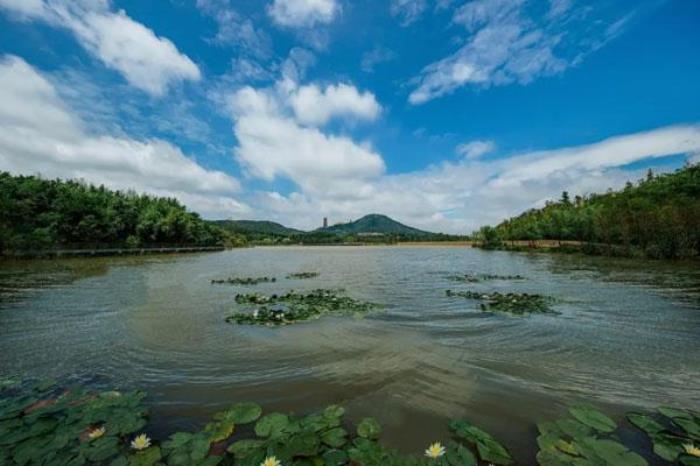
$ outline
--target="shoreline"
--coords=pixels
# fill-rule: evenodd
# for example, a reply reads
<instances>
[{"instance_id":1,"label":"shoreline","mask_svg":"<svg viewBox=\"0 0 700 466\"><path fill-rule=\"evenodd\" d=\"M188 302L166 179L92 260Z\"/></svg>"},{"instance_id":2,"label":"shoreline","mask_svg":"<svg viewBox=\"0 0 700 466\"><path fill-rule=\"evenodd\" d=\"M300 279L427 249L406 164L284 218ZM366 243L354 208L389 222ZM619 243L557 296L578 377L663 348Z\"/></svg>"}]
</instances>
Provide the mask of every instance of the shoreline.
<instances>
[{"instance_id":1,"label":"shoreline","mask_svg":"<svg viewBox=\"0 0 700 466\"><path fill-rule=\"evenodd\" d=\"M84 249L54 250L32 251L20 251L3 254L0 254L0 261L5 260L28 259L49 259L83 257L109 257L130 256L164 254L177 254L207 252L217 252L226 250L224 246L204 247L194 247L174 247L152 248L126 248Z\"/></svg>"}]
</instances>

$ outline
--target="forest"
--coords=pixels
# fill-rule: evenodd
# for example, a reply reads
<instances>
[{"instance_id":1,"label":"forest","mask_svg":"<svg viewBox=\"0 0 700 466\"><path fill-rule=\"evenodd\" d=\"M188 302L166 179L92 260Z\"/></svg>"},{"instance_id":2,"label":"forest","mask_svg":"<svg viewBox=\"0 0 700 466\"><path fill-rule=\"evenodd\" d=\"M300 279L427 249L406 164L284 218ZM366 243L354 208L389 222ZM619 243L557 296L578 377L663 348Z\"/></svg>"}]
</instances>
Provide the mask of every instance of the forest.
<instances>
[{"instance_id":1,"label":"forest","mask_svg":"<svg viewBox=\"0 0 700 466\"><path fill-rule=\"evenodd\" d=\"M36 176L14 176L2 171L0 175L0 254L16 251L38 251L50 249L62 249L108 247L191 246L220 246L240 243L245 240L238 235L233 235L201 219L198 214L189 212L177 200L128 192L113 191L101 186L96 186L77 181L46 180Z\"/></svg>"},{"instance_id":2,"label":"forest","mask_svg":"<svg viewBox=\"0 0 700 466\"><path fill-rule=\"evenodd\" d=\"M700 253L700 164L687 165L671 173L656 175L649 169L646 178L635 183L628 182L623 190L570 198L569 192L563 192L560 200L548 202L543 208L530 210L518 216L506 220L494 227L483 227L474 235L486 248L496 248L507 247L504 241L524 240L528 241L543 240L577 241L583 243L583 251L588 253L670 259L697 257Z\"/></svg>"}]
</instances>

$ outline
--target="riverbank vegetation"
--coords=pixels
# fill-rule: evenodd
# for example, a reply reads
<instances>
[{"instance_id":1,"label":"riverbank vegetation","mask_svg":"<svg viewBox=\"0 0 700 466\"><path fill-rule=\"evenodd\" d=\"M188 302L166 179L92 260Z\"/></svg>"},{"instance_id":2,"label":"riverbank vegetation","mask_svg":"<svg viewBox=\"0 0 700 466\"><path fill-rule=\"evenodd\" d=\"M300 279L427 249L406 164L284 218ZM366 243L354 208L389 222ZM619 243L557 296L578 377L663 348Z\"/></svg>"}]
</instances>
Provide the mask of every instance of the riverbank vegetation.
<instances>
[{"instance_id":1,"label":"riverbank vegetation","mask_svg":"<svg viewBox=\"0 0 700 466\"><path fill-rule=\"evenodd\" d=\"M382 427L374 418L365 418L354 424L345 419L345 408L336 405L302 416L278 412L265 413L260 405L250 402L240 402L213 415L213 419L196 432L173 432L166 438L151 438L148 411L144 404L145 392L91 391L79 386L62 386L52 381L33 382L0 378L0 465L32 465L37 464L135 466L169 465L208 466L219 465L264 466L346 466L445 466L508 465L516 464L511 452L492 435L464 419L455 419L449 423L451 438L431 438L422 456L404 454L386 447L381 441ZM536 462L543 466L561 465L642 466L666 462L687 466L700 465L700 413L662 406L657 413L628 413L629 428L590 406L571 406L567 417L538 423ZM633 426L641 430L629 430Z\"/></svg>"},{"instance_id":2,"label":"riverbank vegetation","mask_svg":"<svg viewBox=\"0 0 700 466\"><path fill-rule=\"evenodd\" d=\"M655 175L650 170L645 178L636 184L628 183L623 190L571 198L568 192L564 192L558 201L548 202L544 208L530 210L516 217L511 218L494 227L486 226L473 236L486 248L505 248L526 249L528 246L511 246L508 241L527 241L533 243L538 240L573 241L581 244L577 247L570 244L567 248L594 254L636 256L671 259L695 257L700 256L700 164L687 166L672 173Z\"/></svg>"},{"instance_id":3,"label":"riverbank vegetation","mask_svg":"<svg viewBox=\"0 0 700 466\"><path fill-rule=\"evenodd\" d=\"M203 220L195 213L188 212L176 199L149 196L128 192L113 191L101 186L96 186L76 181L47 180L34 176L15 176L2 172L0 176L0 255L19 251L37 251L54 249L135 248L154 246L212 246L241 245L246 241L242 236L232 234Z\"/></svg>"}]
</instances>

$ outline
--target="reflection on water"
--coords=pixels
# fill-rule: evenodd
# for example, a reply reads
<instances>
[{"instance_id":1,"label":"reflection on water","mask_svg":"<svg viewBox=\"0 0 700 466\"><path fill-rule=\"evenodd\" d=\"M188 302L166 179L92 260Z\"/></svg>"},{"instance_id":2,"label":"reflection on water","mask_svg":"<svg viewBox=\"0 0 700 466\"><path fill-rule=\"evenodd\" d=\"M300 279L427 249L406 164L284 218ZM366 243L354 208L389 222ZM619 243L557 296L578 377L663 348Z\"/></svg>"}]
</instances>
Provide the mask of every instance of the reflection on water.
<instances>
[{"instance_id":1,"label":"reflection on water","mask_svg":"<svg viewBox=\"0 0 700 466\"><path fill-rule=\"evenodd\" d=\"M521 463L530 464L534 455L533 422L559 416L571 402L594 402L612 413L668 403L700 408L700 271L697 265L441 248L372 247L368 248L321 247L317 248L257 248L202 255L37 262L2 263L0 277L0 373L29 377L68 376L97 384L139 387L149 391L154 424L164 432L201 423L209 414L236 400L256 400L269 409L304 412L329 403L344 403L354 419L373 414L385 424L385 441L406 451L418 451L431 440L447 437L447 419L463 416L490 431L510 446ZM383 310L364 319L331 317L309 323L276 329L235 326L224 323L237 291L279 292L341 287L352 297L386 305ZM444 296L445 288L543 293L557 297L559 316L537 315L523 318L481 313L474 302ZM456 284L446 278L453 273L524 275L528 280ZM249 287L210 284L212 279L236 276L277 276L278 282ZM320 277L309 280L285 280L287 274L300 271L319 271Z\"/></svg>"}]
</instances>

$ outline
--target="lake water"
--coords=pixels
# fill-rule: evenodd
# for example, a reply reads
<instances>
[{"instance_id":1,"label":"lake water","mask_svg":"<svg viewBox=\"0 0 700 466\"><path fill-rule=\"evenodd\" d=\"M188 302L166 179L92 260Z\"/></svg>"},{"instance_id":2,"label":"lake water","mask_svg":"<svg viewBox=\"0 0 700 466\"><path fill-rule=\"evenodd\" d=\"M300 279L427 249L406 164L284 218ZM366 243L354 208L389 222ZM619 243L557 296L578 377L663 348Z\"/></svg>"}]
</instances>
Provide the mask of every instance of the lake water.
<instances>
[{"instance_id":1,"label":"lake water","mask_svg":"<svg viewBox=\"0 0 700 466\"><path fill-rule=\"evenodd\" d=\"M106 387L141 388L149 392L153 434L158 438L176 429L200 427L212 413L240 400L258 401L267 410L308 412L334 402L345 405L351 420L373 415L384 424L383 441L406 452L420 452L429 441L448 439L447 421L453 418L466 418L490 432L510 448L519 464L533 464L536 450L534 423L564 415L568 404L590 402L617 418L631 409L653 409L663 403L700 409L700 268L697 263L681 264L557 255L492 252L456 247L292 247L243 249L209 254L0 263L0 374L42 378L50 376ZM246 290L267 293L342 287L349 296L385 305L384 309L365 318L333 317L282 328L234 326L223 321L235 307L233 296ZM557 315L512 316L480 312L476 302L445 296L445 289L532 292L558 297ZM452 273L522 275L528 279L461 284L447 279ZM251 287L210 284L211 280L231 276L276 276L279 281ZM302 271L320 272L318 279L286 281L285 274Z\"/></svg>"}]
</instances>

